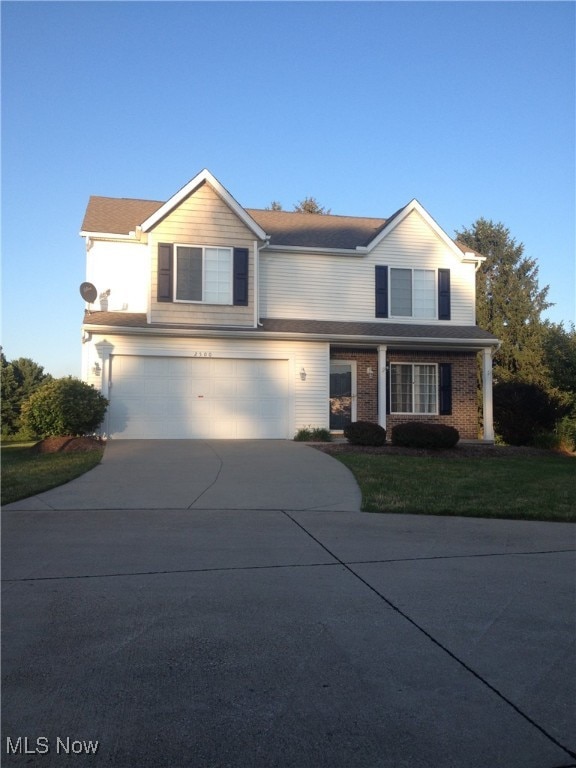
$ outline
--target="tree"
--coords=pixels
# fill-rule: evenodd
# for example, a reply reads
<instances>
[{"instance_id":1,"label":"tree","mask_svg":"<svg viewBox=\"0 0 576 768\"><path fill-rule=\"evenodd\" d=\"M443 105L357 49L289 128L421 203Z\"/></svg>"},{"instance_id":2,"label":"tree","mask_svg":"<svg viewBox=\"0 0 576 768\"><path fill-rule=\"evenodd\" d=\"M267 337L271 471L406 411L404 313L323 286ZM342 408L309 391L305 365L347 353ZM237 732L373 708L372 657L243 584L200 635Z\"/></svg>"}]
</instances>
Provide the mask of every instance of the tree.
<instances>
[{"instance_id":1,"label":"tree","mask_svg":"<svg viewBox=\"0 0 576 768\"><path fill-rule=\"evenodd\" d=\"M283 211L283 207L281 203L277 201L272 201L269 207L268 205L265 210L279 211Z\"/></svg>"},{"instance_id":2,"label":"tree","mask_svg":"<svg viewBox=\"0 0 576 768\"><path fill-rule=\"evenodd\" d=\"M79 435L89 434L95 431L103 420L109 402L94 387L71 377L51 381L44 384L29 397L22 406L22 422L32 433L41 437Z\"/></svg>"},{"instance_id":3,"label":"tree","mask_svg":"<svg viewBox=\"0 0 576 768\"><path fill-rule=\"evenodd\" d=\"M21 358L8 362L2 353L1 363L2 430L4 434L13 434L19 431L20 423L20 415L23 402L44 383L53 379L49 374L44 373L44 368L29 358Z\"/></svg>"},{"instance_id":4,"label":"tree","mask_svg":"<svg viewBox=\"0 0 576 768\"><path fill-rule=\"evenodd\" d=\"M554 394L539 385L515 381L497 383L494 387L494 420L497 433L510 445L532 445L540 433L551 433L557 423L570 412L571 404L563 393Z\"/></svg>"},{"instance_id":5,"label":"tree","mask_svg":"<svg viewBox=\"0 0 576 768\"><path fill-rule=\"evenodd\" d=\"M540 288L538 282L538 267L536 261L524 256L524 245L516 242L505 225L480 218L470 228L455 233L456 239L486 258L477 272L476 291L477 324L500 339L503 343L494 358L494 378L496 382L509 381L521 381L546 387L550 386L550 373L545 362L544 345L545 333L541 313L552 304L547 301L548 287Z\"/></svg>"},{"instance_id":6,"label":"tree","mask_svg":"<svg viewBox=\"0 0 576 768\"><path fill-rule=\"evenodd\" d=\"M18 384L15 375L13 366L7 360L2 352L0 355L0 386L1 408L2 434L12 434L17 431L17 425L19 416L18 397Z\"/></svg>"},{"instance_id":7,"label":"tree","mask_svg":"<svg viewBox=\"0 0 576 768\"><path fill-rule=\"evenodd\" d=\"M331 209L326 209L318 203L318 201L313 197L309 196L298 202L294 207L295 212L327 215L331 213Z\"/></svg>"},{"instance_id":8,"label":"tree","mask_svg":"<svg viewBox=\"0 0 576 768\"><path fill-rule=\"evenodd\" d=\"M546 363L550 372L552 385L560 390L571 394L576 404L576 328L573 324L567 331L562 324L546 323L545 328L544 347Z\"/></svg>"}]
</instances>

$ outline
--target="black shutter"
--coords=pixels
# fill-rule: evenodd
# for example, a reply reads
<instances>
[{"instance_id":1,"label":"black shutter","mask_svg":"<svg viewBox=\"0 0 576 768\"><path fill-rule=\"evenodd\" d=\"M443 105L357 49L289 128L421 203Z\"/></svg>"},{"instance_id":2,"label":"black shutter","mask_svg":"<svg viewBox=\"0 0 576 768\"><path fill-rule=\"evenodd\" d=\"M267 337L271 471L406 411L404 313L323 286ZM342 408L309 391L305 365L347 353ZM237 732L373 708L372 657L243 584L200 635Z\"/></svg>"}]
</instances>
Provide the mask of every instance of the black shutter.
<instances>
[{"instance_id":1,"label":"black shutter","mask_svg":"<svg viewBox=\"0 0 576 768\"><path fill-rule=\"evenodd\" d=\"M438 269L438 320L451 320L451 307L450 284L450 269Z\"/></svg>"},{"instance_id":2,"label":"black shutter","mask_svg":"<svg viewBox=\"0 0 576 768\"><path fill-rule=\"evenodd\" d=\"M157 289L157 302L171 302L173 299L173 246L170 244L158 244L158 251Z\"/></svg>"},{"instance_id":3,"label":"black shutter","mask_svg":"<svg viewBox=\"0 0 576 768\"><path fill-rule=\"evenodd\" d=\"M375 313L376 317L384 318L388 318L388 266L375 266Z\"/></svg>"},{"instance_id":4,"label":"black shutter","mask_svg":"<svg viewBox=\"0 0 576 768\"><path fill-rule=\"evenodd\" d=\"M391 365L387 365L384 377L386 389L385 392L385 397L386 413L388 416L391 412Z\"/></svg>"},{"instance_id":5,"label":"black shutter","mask_svg":"<svg viewBox=\"0 0 576 768\"><path fill-rule=\"evenodd\" d=\"M233 255L233 304L237 306L248 306L249 260L249 252L247 248L235 248Z\"/></svg>"},{"instance_id":6,"label":"black shutter","mask_svg":"<svg viewBox=\"0 0 576 768\"><path fill-rule=\"evenodd\" d=\"M452 365L449 363L440 363L439 366L439 411L440 415L452 415Z\"/></svg>"}]
</instances>

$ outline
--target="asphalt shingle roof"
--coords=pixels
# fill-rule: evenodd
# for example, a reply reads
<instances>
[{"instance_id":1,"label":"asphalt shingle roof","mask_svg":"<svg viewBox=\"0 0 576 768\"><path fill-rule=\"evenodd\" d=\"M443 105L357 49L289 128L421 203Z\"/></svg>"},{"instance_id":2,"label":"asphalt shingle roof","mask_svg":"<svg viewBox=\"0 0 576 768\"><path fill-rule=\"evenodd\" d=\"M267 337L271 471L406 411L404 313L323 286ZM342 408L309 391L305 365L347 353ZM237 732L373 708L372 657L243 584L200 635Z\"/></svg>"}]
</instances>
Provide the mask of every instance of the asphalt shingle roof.
<instances>
[{"instance_id":1,"label":"asphalt shingle roof","mask_svg":"<svg viewBox=\"0 0 576 768\"><path fill-rule=\"evenodd\" d=\"M496 337L476 326L430 325L417 325L405 323L376 322L370 323L362 322L326 321L291 319L265 319L261 321L262 325L257 328L226 328L227 331L238 332L248 331L262 333L320 335L343 339L347 337L372 337L380 339L426 339L440 341L454 339L469 341L497 341ZM93 311L85 314L84 323L88 325L101 326L157 329L182 329L182 326L166 324L148 324L146 313L107 312ZM210 330L223 330L218 326L185 326L189 330L205 331Z\"/></svg>"},{"instance_id":2,"label":"asphalt shingle roof","mask_svg":"<svg viewBox=\"0 0 576 768\"><path fill-rule=\"evenodd\" d=\"M350 249L367 246L381 230L404 209L400 209L387 219L380 218L341 216L255 209L244 209L270 237L270 244L282 246L339 249ZM86 232L119 234L126 235L133 231L162 206L165 202L138 199L91 196L87 208L81 229ZM469 247L459 242L454 241L463 253L473 251Z\"/></svg>"}]
</instances>

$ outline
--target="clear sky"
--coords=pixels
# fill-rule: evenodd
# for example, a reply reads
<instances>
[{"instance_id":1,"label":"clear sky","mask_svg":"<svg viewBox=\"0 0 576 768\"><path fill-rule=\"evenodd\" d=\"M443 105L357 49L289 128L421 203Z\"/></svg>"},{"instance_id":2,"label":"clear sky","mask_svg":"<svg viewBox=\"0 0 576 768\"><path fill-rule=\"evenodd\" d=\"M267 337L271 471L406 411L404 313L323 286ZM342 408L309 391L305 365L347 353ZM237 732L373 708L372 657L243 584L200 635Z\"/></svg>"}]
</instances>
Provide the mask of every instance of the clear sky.
<instances>
[{"instance_id":1,"label":"clear sky","mask_svg":"<svg viewBox=\"0 0 576 768\"><path fill-rule=\"evenodd\" d=\"M206 166L244 207L264 208L276 199L287 209L309 194L336 214L387 217L415 196L449 235L482 217L503 223L538 263L540 286L550 285L549 299L556 305L546 316L567 326L575 320L575 7L573 2L430 2L2 2L2 344L6 358L30 357L55 376L80 374L80 330L84 305L77 288L85 278L85 249L79 232L89 194L166 200Z\"/></svg>"}]
</instances>

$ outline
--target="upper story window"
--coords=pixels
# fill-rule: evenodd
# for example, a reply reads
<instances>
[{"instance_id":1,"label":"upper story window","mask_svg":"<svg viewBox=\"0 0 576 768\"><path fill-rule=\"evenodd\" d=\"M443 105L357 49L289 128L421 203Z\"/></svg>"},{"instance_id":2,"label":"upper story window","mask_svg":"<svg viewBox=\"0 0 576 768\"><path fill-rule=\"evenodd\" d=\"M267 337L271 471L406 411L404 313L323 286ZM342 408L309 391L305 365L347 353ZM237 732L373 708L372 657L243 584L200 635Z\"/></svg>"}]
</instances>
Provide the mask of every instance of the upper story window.
<instances>
[{"instance_id":1,"label":"upper story window","mask_svg":"<svg viewBox=\"0 0 576 768\"><path fill-rule=\"evenodd\" d=\"M175 245L175 300L180 301L230 305L233 303L233 250L229 248L187 246Z\"/></svg>"},{"instance_id":2,"label":"upper story window","mask_svg":"<svg viewBox=\"0 0 576 768\"><path fill-rule=\"evenodd\" d=\"M242 306L247 307L249 300L249 252L247 248L237 248L206 246L199 246L159 243L158 248L157 275L157 292L156 297L158 302L179 302Z\"/></svg>"},{"instance_id":3,"label":"upper story window","mask_svg":"<svg viewBox=\"0 0 576 768\"><path fill-rule=\"evenodd\" d=\"M406 269L390 268L390 316L432 319L436 318L436 291L435 270L415 269Z\"/></svg>"},{"instance_id":4,"label":"upper story window","mask_svg":"<svg viewBox=\"0 0 576 768\"><path fill-rule=\"evenodd\" d=\"M375 316L381 318L402 318L451 320L451 311L450 270L445 268L431 269L394 268L382 265L375 265Z\"/></svg>"}]
</instances>

